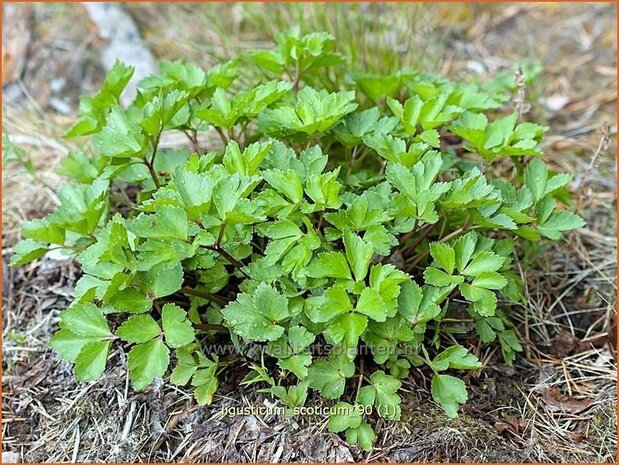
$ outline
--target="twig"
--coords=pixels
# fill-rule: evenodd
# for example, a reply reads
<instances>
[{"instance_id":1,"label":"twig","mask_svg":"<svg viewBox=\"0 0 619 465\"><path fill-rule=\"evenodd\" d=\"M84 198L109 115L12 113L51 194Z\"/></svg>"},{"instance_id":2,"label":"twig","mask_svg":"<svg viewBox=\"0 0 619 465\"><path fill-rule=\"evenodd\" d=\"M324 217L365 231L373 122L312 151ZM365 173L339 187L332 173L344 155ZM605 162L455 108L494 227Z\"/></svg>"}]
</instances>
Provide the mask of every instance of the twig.
<instances>
[{"instance_id":1,"label":"twig","mask_svg":"<svg viewBox=\"0 0 619 465\"><path fill-rule=\"evenodd\" d=\"M584 195L584 191L587 180L600 154L608 152L610 147L610 125L604 120L600 129L601 138L589 164L583 174L576 204L576 211L580 213Z\"/></svg>"}]
</instances>

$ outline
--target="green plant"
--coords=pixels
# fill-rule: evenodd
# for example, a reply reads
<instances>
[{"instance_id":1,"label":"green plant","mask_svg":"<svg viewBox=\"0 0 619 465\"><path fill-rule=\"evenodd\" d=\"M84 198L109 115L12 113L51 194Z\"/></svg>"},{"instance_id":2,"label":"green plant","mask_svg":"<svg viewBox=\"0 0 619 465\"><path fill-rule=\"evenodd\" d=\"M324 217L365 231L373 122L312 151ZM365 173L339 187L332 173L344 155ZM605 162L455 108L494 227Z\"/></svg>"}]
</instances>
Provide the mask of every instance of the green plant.
<instances>
[{"instance_id":1,"label":"green plant","mask_svg":"<svg viewBox=\"0 0 619 465\"><path fill-rule=\"evenodd\" d=\"M69 137L91 135L95 150L71 154L63 164L63 172L74 179L59 192L60 206L50 216L24 224L24 240L15 246L12 264L18 266L40 257L53 248L63 248L76 255L84 273L74 289L74 303L60 314L60 328L49 344L63 359L74 362L77 380L95 380L103 374L112 344L127 349L129 374L134 389L141 390L171 369L170 382L193 385L198 404L209 404L218 386L217 374L231 365L251 365L243 384L257 383L292 409L304 403L310 389L338 402L328 428L368 450L374 440L369 411L392 420L401 418L399 388L412 367L426 366L433 374L430 392L451 418L468 398L465 384L453 372L482 368L478 358L461 345L445 344L444 334L476 332L483 343L498 341L508 364L522 348L509 318L510 303L524 303L522 283L513 263L542 239L559 240L562 232L583 226L581 218L558 205L569 204L569 175L552 173L540 159L539 139L548 128L519 120L515 114L497 116L510 94L505 87L484 91L476 84L461 84L407 70L383 77L351 74L351 89L332 92L305 84L323 82L344 63L328 33L302 35L295 29L279 35L277 49L250 53L206 71L182 61L161 63L162 74L143 80L135 103L123 110L117 101L133 70L117 63L96 96L83 98L78 121L68 132ZM192 150L165 150L160 147L162 134L172 131L185 132ZM235 79L241 70L278 78L239 88ZM212 347L228 334L238 353L221 356ZM201 148L198 133L212 128L220 140ZM264 349L259 360L248 353L257 347ZM317 351L326 342L328 353Z\"/></svg>"}]
</instances>

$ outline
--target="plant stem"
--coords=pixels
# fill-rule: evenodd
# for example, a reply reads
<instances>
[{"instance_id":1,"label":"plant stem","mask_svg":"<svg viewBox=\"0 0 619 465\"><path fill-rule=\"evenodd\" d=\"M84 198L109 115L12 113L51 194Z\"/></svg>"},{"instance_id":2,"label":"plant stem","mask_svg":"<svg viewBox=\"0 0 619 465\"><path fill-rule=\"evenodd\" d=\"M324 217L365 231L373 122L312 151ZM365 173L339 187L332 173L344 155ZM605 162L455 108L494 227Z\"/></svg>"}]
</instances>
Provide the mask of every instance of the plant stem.
<instances>
[{"instance_id":1,"label":"plant stem","mask_svg":"<svg viewBox=\"0 0 619 465\"><path fill-rule=\"evenodd\" d=\"M220 137L221 141L222 140L224 147L228 145L228 139L222 129L222 128L215 126L215 128Z\"/></svg>"},{"instance_id":2,"label":"plant stem","mask_svg":"<svg viewBox=\"0 0 619 465\"><path fill-rule=\"evenodd\" d=\"M227 223L223 222L220 227L219 233L216 242L216 246L219 247L221 246L221 241L222 241L226 226L226 224Z\"/></svg>"},{"instance_id":3,"label":"plant stem","mask_svg":"<svg viewBox=\"0 0 619 465\"><path fill-rule=\"evenodd\" d=\"M225 299L210 293L193 289L189 287L184 287L180 290L185 294L203 298L219 305L223 307L228 303Z\"/></svg>"},{"instance_id":4,"label":"plant stem","mask_svg":"<svg viewBox=\"0 0 619 465\"><path fill-rule=\"evenodd\" d=\"M295 74L295 78L293 86L293 88L295 95L298 93L299 89L301 73L301 64L299 59L297 59L296 64Z\"/></svg>"},{"instance_id":5,"label":"plant stem","mask_svg":"<svg viewBox=\"0 0 619 465\"><path fill-rule=\"evenodd\" d=\"M146 154L143 159L143 163L147 166L154 183L158 190L161 186L158 177L154 169L154 165L160 140L161 132L159 132L152 144L153 153L150 161L148 161Z\"/></svg>"},{"instance_id":6,"label":"plant stem","mask_svg":"<svg viewBox=\"0 0 619 465\"><path fill-rule=\"evenodd\" d=\"M360 389L361 389L362 383L364 376L364 358L360 357L359 368L359 376L356 393L355 400L355 404L358 398Z\"/></svg>"},{"instance_id":7,"label":"plant stem","mask_svg":"<svg viewBox=\"0 0 619 465\"><path fill-rule=\"evenodd\" d=\"M239 261L219 246L215 244L215 245L205 247L208 249L216 252L226 259L231 264L237 268L247 277L247 274L241 268L245 265Z\"/></svg>"},{"instance_id":8,"label":"plant stem","mask_svg":"<svg viewBox=\"0 0 619 465\"><path fill-rule=\"evenodd\" d=\"M198 140L197 137L197 130L193 129L192 128L191 133L185 130L182 132L186 135L190 142L194 151L195 152L199 154L201 150L199 146Z\"/></svg>"},{"instance_id":9,"label":"plant stem","mask_svg":"<svg viewBox=\"0 0 619 465\"><path fill-rule=\"evenodd\" d=\"M225 331L229 330L224 325L216 324L211 324L205 323L207 324L193 324L193 327L197 329L206 330L210 330Z\"/></svg>"}]
</instances>

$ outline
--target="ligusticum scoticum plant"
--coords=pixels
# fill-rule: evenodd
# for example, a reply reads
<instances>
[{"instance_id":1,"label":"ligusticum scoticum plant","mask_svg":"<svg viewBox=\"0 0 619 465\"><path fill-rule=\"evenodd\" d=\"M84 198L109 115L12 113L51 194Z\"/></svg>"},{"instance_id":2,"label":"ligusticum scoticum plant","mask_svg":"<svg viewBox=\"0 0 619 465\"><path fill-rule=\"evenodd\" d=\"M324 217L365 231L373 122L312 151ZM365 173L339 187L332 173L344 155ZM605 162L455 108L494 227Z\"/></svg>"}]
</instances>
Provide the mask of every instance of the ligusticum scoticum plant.
<instances>
[{"instance_id":1,"label":"ligusticum scoticum plant","mask_svg":"<svg viewBox=\"0 0 619 465\"><path fill-rule=\"evenodd\" d=\"M331 432L344 432L348 441L370 450L375 437L371 424L377 416L400 419L400 386L412 367L429 367L432 397L451 418L468 398L465 383L455 375L461 370L480 369L481 362L462 345L447 344L445 334L476 334L482 344L499 344L505 361L511 364L522 349L509 318L509 308L524 303L523 285L514 263L544 240L559 240L564 232L583 226L582 219L569 211L568 175L551 172L542 160L539 142L547 127L527 122L510 109L514 85L505 79L482 83L458 83L406 69L387 75L352 72L346 58L334 51L334 38L325 33L302 34L297 27L277 36L275 49L251 52L206 70L182 61L160 63L161 74L141 80L136 100L126 109L119 106L119 97L134 70L117 62L97 94L81 99L79 117L66 137L90 136L92 144L64 158L60 171L72 180L61 188L56 212L23 225L24 240L15 246L11 264L20 266L59 248L75 255L84 272L74 288L74 302L60 314L60 328L50 341L51 348L74 366L76 380L92 382L103 375L112 346L126 350L130 383L138 392L164 376L177 385L191 385L200 406L212 402L222 371L243 366L248 372L242 384L255 384L290 408L303 405L311 389L337 404L327 425ZM186 134L185 150L164 149L162 142L169 133ZM237 349L222 355L210 349L226 340ZM205 145L203 134L214 134Z\"/></svg>"}]
</instances>

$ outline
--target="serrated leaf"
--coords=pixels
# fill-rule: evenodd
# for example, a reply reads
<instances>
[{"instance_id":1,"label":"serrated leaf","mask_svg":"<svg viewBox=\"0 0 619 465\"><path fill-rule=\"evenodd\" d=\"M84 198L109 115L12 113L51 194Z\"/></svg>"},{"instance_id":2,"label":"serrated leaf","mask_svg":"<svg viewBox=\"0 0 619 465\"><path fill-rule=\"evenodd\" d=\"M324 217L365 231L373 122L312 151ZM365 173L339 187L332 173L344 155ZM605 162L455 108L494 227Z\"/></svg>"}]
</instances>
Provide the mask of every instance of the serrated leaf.
<instances>
[{"instance_id":1,"label":"serrated leaf","mask_svg":"<svg viewBox=\"0 0 619 465\"><path fill-rule=\"evenodd\" d=\"M469 353L467 349L459 345L455 345L443 351L432 360L432 365L436 371L443 371L449 368L458 369L472 369L481 368L481 364L475 355Z\"/></svg>"},{"instance_id":2,"label":"serrated leaf","mask_svg":"<svg viewBox=\"0 0 619 465\"><path fill-rule=\"evenodd\" d=\"M367 274L369 265L374 254L373 247L355 234L348 231L344 233L344 242L347 260L351 267L356 281L360 281L364 279Z\"/></svg>"},{"instance_id":3,"label":"serrated leaf","mask_svg":"<svg viewBox=\"0 0 619 465\"><path fill-rule=\"evenodd\" d=\"M106 125L100 133L93 136L93 142L95 146L100 152L109 157L120 157L125 158L139 155L145 148L145 139L138 125L129 121L125 113L118 106L114 106L108 116Z\"/></svg>"},{"instance_id":4,"label":"serrated leaf","mask_svg":"<svg viewBox=\"0 0 619 465\"><path fill-rule=\"evenodd\" d=\"M82 336L74 333L67 329L59 329L49 341L49 347L53 349L62 359L73 363L84 346L90 342L95 342L100 340L100 337L94 336Z\"/></svg>"},{"instance_id":5,"label":"serrated leaf","mask_svg":"<svg viewBox=\"0 0 619 465\"><path fill-rule=\"evenodd\" d=\"M439 306L425 298L422 288L416 283L410 279L401 284L401 291L398 298L398 311L408 322L414 325L425 323L438 316L441 310Z\"/></svg>"},{"instance_id":6,"label":"serrated leaf","mask_svg":"<svg viewBox=\"0 0 619 465\"><path fill-rule=\"evenodd\" d=\"M435 261L449 274L452 275L455 267L455 254L454 249L447 244L443 243L431 243L430 246L430 252Z\"/></svg>"},{"instance_id":7,"label":"serrated leaf","mask_svg":"<svg viewBox=\"0 0 619 465\"><path fill-rule=\"evenodd\" d=\"M141 214L133 220L131 227L132 231L140 237L164 240L169 240L173 239L186 240L188 233L188 221L186 212L181 208L171 205L165 205L158 208L155 214Z\"/></svg>"},{"instance_id":8,"label":"serrated leaf","mask_svg":"<svg viewBox=\"0 0 619 465\"><path fill-rule=\"evenodd\" d=\"M265 283L261 283L252 294L242 293L238 295L236 301L229 304L222 310L224 318L237 334L250 341L273 341L279 338L284 332L284 328L277 323L289 316L288 305L288 299L274 288Z\"/></svg>"},{"instance_id":9,"label":"serrated leaf","mask_svg":"<svg viewBox=\"0 0 619 465\"><path fill-rule=\"evenodd\" d=\"M538 231L544 236L550 239L555 240L560 239L562 232L580 228L584 226L585 224L584 220L579 216L573 213L563 210L551 214L549 218L538 227Z\"/></svg>"},{"instance_id":10,"label":"serrated leaf","mask_svg":"<svg viewBox=\"0 0 619 465\"><path fill-rule=\"evenodd\" d=\"M170 347L175 348L184 346L194 341L195 337L195 332L190 321L187 318L187 313L177 305L168 303L163 306L162 311L162 326L165 334L166 342Z\"/></svg>"},{"instance_id":11,"label":"serrated leaf","mask_svg":"<svg viewBox=\"0 0 619 465\"><path fill-rule=\"evenodd\" d=\"M134 288L128 288L117 292L110 298L108 303L117 310L133 313L143 313L151 309L153 304L152 300L142 292Z\"/></svg>"},{"instance_id":12,"label":"serrated leaf","mask_svg":"<svg viewBox=\"0 0 619 465\"><path fill-rule=\"evenodd\" d=\"M495 294L490 290L481 287L477 287L464 283L459 286L461 294L469 301L473 303L472 310L481 316L487 317L494 316L497 304L497 299Z\"/></svg>"},{"instance_id":13,"label":"serrated leaf","mask_svg":"<svg viewBox=\"0 0 619 465\"><path fill-rule=\"evenodd\" d=\"M329 360L320 359L315 361L309 368L308 378L310 385L313 389L319 390L322 396L328 399L336 399L342 396L345 388L346 380L354 374L355 368L354 363L343 357Z\"/></svg>"},{"instance_id":14,"label":"serrated leaf","mask_svg":"<svg viewBox=\"0 0 619 465\"><path fill-rule=\"evenodd\" d=\"M180 263L178 265L170 269L160 267L156 267L146 272L140 274L145 288L152 299L164 297L172 294L181 289L183 278L183 269Z\"/></svg>"},{"instance_id":15,"label":"serrated leaf","mask_svg":"<svg viewBox=\"0 0 619 465\"><path fill-rule=\"evenodd\" d=\"M194 395L198 404L198 405L202 406L212 404L213 396L217 389L218 385L218 380L215 376L211 376L202 383L195 388Z\"/></svg>"},{"instance_id":16,"label":"serrated leaf","mask_svg":"<svg viewBox=\"0 0 619 465\"><path fill-rule=\"evenodd\" d=\"M96 341L94 342L89 342L82 347L75 361L74 373L77 381L93 381L99 379L104 372L111 342L109 341Z\"/></svg>"},{"instance_id":17,"label":"serrated leaf","mask_svg":"<svg viewBox=\"0 0 619 465\"><path fill-rule=\"evenodd\" d=\"M456 417L459 404L464 404L468 398L466 387L463 381L453 376L442 374L444 375L436 375L432 378L431 389L432 395L434 399L444 410L447 416L451 418Z\"/></svg>"},{"instance_id":18,"label":"serrated leaf","mask_svg":"<svg viewBox=\"0 0 619 465\"><path fill-rule=\"evenodd\" d=\"M423 275L426 283L438 287L444 287L464 282L464 277L457 275L450 275L439 269L434 267L430 267L425 270Z\"/></svg>"},{"instance_id":19,"label":"serrated leaf","mask_svg":"<svg viewBox=\"0 0 619 465\"><path fill-rule=\"evenodd\" d=\"M543 197L546 190L548 174L546 166L542 160L537 158L531 160L527 165L524 172L524 180L525 184L531 193L535 202L539 201Z\"/></svg>"},{"instance_id":20,"label":"serrated leaf","mask_svg":"<svg viewBox=\"0 0 619 465\"><path fill-rule=\"evenodd\" d=\"M464 275L476 277L483 273L494 272L501 268L501 267L505 261L505 257L502 257L492 252L486 251L478 254L472 260L462 271Z\"/></svg>"},{"instance_id":21,"label":"serrated leaf","mask_svg":"<svg viewBox=\"0 0 619 465\"><path fill-rule=\"evenodd\" d=\"M356 313L345 313L336 317L330 322L328 327L323 332L325 338L332 344L342 344L347 348L355 348L360 337L366 329L369 320L366 316Z\"/></svg>"},{"instance_id":22,"label":"serrated leaf","mask_svg":"<svg viewBox=\"0 0 619 465\"><path fill-rule=\"evenodd\" d=\"M104 338L112 336L106 318L98 307L91 303L84 304L74 304L60 314L64 327L72 332L81 336L90 337L99 337Z\"/></svg>"},{"instance_id":23,"label":"serrated leaf","mask_svg":"<svg viewBox=\"0 0 619 465\"><path fill-rule=\"evenodd\" d=\"M500 274L496 272L482 272L470 283L474 286L480 287L488 289L501 289L507 285L508 283L507 279Z\"/></svg>"},{"instance_id":24,"label":"serrated leaf","mask_svg":"<svg viewBox=\"0 0 619 465\"><path fill-rule=\"evenodd\" d=\"M361 449L365 451L371 451L376 437L376 436L370 425L369 425L363 420L358 427L354 428L348 428L346 431L346 437L347 441L351 444L358 444Z\"/></svg>"},{"instance_id":25,"label":"serrated leaf","mask_svg":"<svg viewBox=\"0 0 619 465\"><path fill-rule=\"evenodd\" d=\"M144 343L135 345L129 352L128 357L128 361L129 373L132 386L136 391L140 391L150 385L154 379L163 377L167 369L169 362L169 350L160 338L156 338Z\"/></svg>"},{"instance_id":26,"label":"serrated leaf","mask_svg":"<svg viewBox=\"0 0 619 465\"><path fill-rule=\"evenodd\" d=\"M126 320L116 331L116 335L125 342L140 343L146 342L161 334L161 329L155 320L149 315L142 314L144 315L135 315Z\"/></svg>"},{"instance_id":27,"label":"serrated leaf","mask_svg":"<svg viewBox=\"0 0 619 465\"><path fill-rule=\"evenodd\" d=\"M375 392L374 397L374 402L378 413L382 417L394 420L399 420L401 413L400 403L401 399L397 392L401 386L401 382L395 378L386 374L382 371L375 371L370 378L371 386Z\"/></svg>"},{"instance_id":28,"label":"serrated leaf","mask_svg":"<svg viewBox=\"0 0 619 465\"><path fill-rule=\"evenodd\" d=\"M50 250L43 244L31 239L26 239L17 243L13 249L13 254L11 258L10 266L18 266L23 265L43 256Z\"/></svg>"},{"instance_id":29,"label":"serrated leaf","mask_svg":"<svg viewBox=\"0 0 619 465\"><path fill-rule=\"evenodd\" d=\"M359 427L362 421L362 415L357 407L345 402L338 402L333 408L334 413L330 416L328 423L328 430L333 433L337 433L342 432L350 428L355 428Z\"/></svg>"},{"instance_id":30,"label":"serrated leaf","mask_svg":"<svg viewBox=\"0 0 619 465\"><path fill-rule=\"evenodd\" d=\"M382 299L380 294L377 290L370 288L365 288L361 293L355 308L355 311L368 316L376 321L383 322L386 320L387 314L384 301Z\"/></svg>"}]
</instances>

